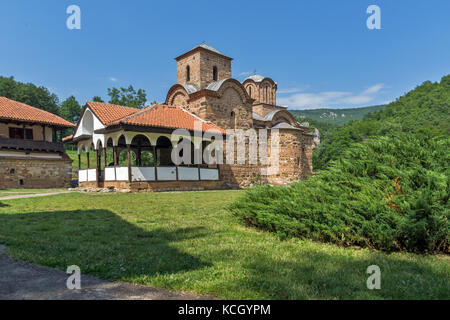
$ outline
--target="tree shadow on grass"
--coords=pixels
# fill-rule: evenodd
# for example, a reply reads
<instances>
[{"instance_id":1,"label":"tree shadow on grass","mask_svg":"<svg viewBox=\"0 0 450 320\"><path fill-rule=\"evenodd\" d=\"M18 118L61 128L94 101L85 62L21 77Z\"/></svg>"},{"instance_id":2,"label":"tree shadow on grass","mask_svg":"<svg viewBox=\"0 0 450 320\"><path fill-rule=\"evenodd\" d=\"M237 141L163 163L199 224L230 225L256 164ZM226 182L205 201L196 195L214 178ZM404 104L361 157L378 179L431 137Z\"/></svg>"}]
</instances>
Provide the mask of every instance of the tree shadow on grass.
<instances>
[{"instance_id":1,"label":"tree shadow on grass","mask_svg":"<svg viewBox=\"0 0 450 320\"><path fill-rule=\"evenodd\" d=\"M175 230L159 229L146 230L126 221L109 210L79 210L75 211L63 211L0 215L0 241L6 244L14 258L41 265L57 268L65 271L69 265L78 265L83 273L113 280L150 276L161 274L170 274L203 268L209 265L198 258L181 251L174 247L171 243L188 239L203 237L208 235L204 228L179 228Z\"/></svg>"},{"instance_id":2,"label":"tree shadow on grass","mask_svg":"<svg viewBox=\"0 0 450 320\"><path fill-rule=\"evenodd\" d=\"M242 266L248 276L233 285L239 287L253 287L255 291L262 298L267 299L448 299L450 295L450 281L448 276L449 268L434 268L431 262L422 263L392 255L376 252L363 257L350 254L342 254L342 250L336 250L336 253L329 253L318 250L311 250L302 252L292 260L285 259L281 260L275 259L269 255L255 255L254 260ZM367 267L371 265L378 265L381 270L381 290L368 290L367 285L368 276ZM441 261L441 267L445 263Z\"/></svg>"}]
</instances>

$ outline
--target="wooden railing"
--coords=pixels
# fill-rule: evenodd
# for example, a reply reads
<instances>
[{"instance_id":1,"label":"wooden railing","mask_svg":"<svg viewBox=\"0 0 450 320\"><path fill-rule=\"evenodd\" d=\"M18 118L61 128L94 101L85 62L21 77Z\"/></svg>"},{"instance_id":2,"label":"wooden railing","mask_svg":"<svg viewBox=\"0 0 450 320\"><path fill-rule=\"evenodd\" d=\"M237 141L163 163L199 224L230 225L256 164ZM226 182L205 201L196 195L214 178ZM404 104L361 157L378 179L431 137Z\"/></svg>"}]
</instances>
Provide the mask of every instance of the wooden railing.
<instances>
[{"instance_id":1,"label":"wooden railing","mask_svg":"<svg viewBox=\"0 0 450 320\"><path fill-rule=\"evenodd\" d=\"M51 152L64 152L64 145L60 142L54 142L42 141L30 140L18 139L0 138L0 148L14 150L40 151Z\"/></svg>"}]
</instances>

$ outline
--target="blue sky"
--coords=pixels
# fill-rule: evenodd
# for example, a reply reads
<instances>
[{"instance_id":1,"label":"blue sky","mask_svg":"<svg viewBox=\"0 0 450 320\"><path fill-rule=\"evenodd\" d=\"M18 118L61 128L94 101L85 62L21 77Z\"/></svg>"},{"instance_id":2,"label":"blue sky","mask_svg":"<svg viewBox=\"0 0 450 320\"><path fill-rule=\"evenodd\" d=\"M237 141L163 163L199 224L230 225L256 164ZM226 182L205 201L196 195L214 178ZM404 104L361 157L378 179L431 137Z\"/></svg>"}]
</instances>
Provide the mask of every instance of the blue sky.
<instances>
[{"instance_id":1,"label":"blue sky","mask_svg":"<svg viewBox=\"0 0 450 320\"><path fill-rule=\"evenodd\" d=\"M278 84L278 103L293 109L305 109L321 107L355 107L385 103L393 100L426 80L437 81L443 76L450 73L450 0L415 1L399 0L394 1L364 0L330 1L317 0L303 1L202 1L118 1L56 0L36 1L1 0L0 5L0 76L14 76L15 80L46 86L62 100L73 94L81 104L97 95L107 99L107 88L132 85L146 90L149 101L163 102L170 86L176 82L176 63L172 59L204 41L234 59L232 69L234 78L242 80L254 71L274 79ZM73 3L81 8L81 30L69 30L66 26L66 8ZM367 7L373 3L381 8L381 30L370 30L366 27Z\"/></svg>"}]
</instances>

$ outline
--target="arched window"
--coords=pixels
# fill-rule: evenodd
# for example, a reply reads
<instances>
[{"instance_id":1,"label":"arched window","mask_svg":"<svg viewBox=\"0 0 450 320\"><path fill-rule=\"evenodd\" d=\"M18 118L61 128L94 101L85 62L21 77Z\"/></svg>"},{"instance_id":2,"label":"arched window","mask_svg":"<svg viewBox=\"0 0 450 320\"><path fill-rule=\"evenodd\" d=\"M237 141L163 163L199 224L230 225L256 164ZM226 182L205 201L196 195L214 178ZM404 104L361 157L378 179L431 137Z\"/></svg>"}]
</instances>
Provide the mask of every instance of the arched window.
<instances>
[{"instance_id":1,"label":"arched window","mask_svg":"<svg viewBox=\"0 0 450 320\"><path fill-rule=\"evenodd\" d=\"M265 97L266 103L269 103L268 98L268 88L266 85L265 90Z\"/></svg>"},{"instance_id":2,"label":"arched window","mask_svg":"<svg viewBox=\"0 0 450 320\"><path fill-rule=\"evenodd\" d=\"M218 73L217 68L215 65L213 68L213 81L217 81L218 79Z\"/></svg>"},{"instance_id":3,"label":"arched window","mask_svg":"<svg viewBox=\"0 0 450 320\"><path fill-rule=\"evenodd\" d=\"M252 97L252 89L250 85L248 88L248 90L249 96Z\"/></svg>"},{"instance_id":4,"label":"arched window","mask_svg":"<svg viewBox=\"0 0 450 320\"><path fill-rule=\"evenodd\" d=\"M190 81L190 66L188 66L190 65L186 66L186 81Z\"/></svg>"}]
</instances>

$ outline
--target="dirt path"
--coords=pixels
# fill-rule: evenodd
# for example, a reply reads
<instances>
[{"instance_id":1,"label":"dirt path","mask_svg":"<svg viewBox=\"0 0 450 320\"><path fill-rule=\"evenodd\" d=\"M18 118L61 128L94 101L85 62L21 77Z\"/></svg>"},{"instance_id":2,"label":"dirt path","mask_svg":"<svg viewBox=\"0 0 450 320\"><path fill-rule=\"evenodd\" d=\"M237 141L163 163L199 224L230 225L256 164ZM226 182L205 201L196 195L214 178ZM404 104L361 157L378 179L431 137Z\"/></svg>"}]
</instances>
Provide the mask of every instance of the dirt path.
<instances>
[{"instance_id":1,"label":"dirt path","mask_svg":"<svg viewBox=\"0 0 450 320\"><path fill-rule=\"evenodd\" d=\"M16 261L12 259L4 253L5 247L0 244L0 300L114 300L121 300L125 299L136 300L175 300L184 299L188 300L209 299L210 297L191 295L193 294L176 293L152 287L105 281L94 277L81 275L81 290L71 290L67 289L66 284L69 275L59 270L38 266L32 264Z\"/></svg>"},{"instance_id":2,"label":"dirt path","mask_svg":"<svg viewBox=\"0 0 450 320\"><path fill-rule=\"evenodd\" d=\"M61 191L59 192L42 193L30 194L26 194L12 195L8 196L0 197L0 201L7 200L19 199L23 198L27 198L40 197L54 195L63 194L73 192L71 191Z\"/></svg>"}]
</instances>

